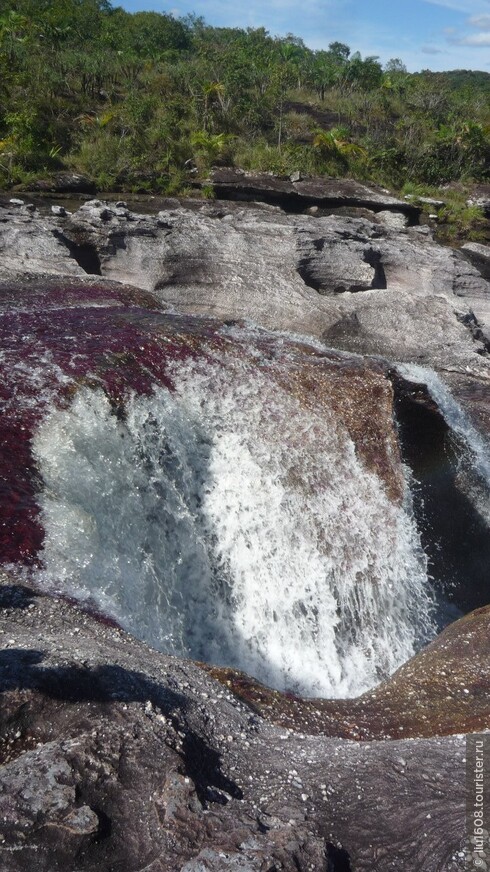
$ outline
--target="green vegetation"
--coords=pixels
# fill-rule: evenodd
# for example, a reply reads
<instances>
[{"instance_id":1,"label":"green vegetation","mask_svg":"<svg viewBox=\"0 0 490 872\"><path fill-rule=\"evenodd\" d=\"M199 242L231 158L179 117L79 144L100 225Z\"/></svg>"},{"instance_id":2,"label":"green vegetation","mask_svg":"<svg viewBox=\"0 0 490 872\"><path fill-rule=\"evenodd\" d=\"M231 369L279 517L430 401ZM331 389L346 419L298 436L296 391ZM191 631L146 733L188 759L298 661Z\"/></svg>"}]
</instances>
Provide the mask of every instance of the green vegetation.
<instances>
[{"instance_id":1,"label":"green vegetation","mask_svg":"<svg viewBox=\"0 0 490 872\"><path fill-rule=\"evenodd\" d=\"M196 172L203 178L213 164L227 164L283 173L294 171L351 176L401 189L407 183L433 189L452 182L466 183L490 181L490 74L464 71L409 74L399 59L392 60L383 68L376 57L365 57L336 41L325 51L311 51L297 37L273 38L263 29L215 29L193 15L181 20L154 12L128 13L105 0L3 0L0 18L0 185L10 186L66 168L90 174L100 188L175 193L188 189Z\"/></svg>"}]
</instances>

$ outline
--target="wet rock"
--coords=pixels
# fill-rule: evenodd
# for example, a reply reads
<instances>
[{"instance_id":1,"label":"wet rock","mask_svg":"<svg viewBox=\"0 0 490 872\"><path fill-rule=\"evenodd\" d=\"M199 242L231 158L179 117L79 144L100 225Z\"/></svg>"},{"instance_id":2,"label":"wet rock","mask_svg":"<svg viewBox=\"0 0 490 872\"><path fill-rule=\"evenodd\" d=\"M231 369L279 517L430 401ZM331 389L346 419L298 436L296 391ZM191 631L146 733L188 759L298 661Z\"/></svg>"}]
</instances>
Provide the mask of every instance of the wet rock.
<instances>
[{"instance_id":1,"label":"wet rock","mask_svg":"<svg viewBox=\"0 0 490 872\"><path fill-rule=\"evenodd\" d=\"M105 389L115 410L122 414L124 399L130 389L141 395L150 393L154 384L172 388L171 368L176 360L205 359L219 350L231 365L236 357L242 365L270 372L270 379L306 408L336 413L357 448L358 456L383 482L392 500L400 501L403 490L403 479L392 416L393 392L384 370L374 363L327 351L291 338L275 348L273 335L252 336L238 325L233 329L219 321L164 314L152 294L105 280L44 278L29 282L0 282L0 333L6 356L0 363L3 383L3 412L0 429L4 451L0 458L0 472L7 483L2 508L3 525L0 531L1 560L35 564L42 539L36 495L37 483L30 446L33 429L38 425L50 403L72 397L78 385L96 383ZM269 360L281 360L281 367L271 367ZM26 368L38 374L26 378ZM40 356L39 335L42 339L42 352Z\"/></svg>"},{"instance_id":2,"label":"wet rock","mask_svg":"<svg viewBox=\"0 0 490 872\"><path fill-rule=\"evenodd\" d=\"M394 675L374 689L355 699L345 700L306 700L267 688L242 673L229 669L207 666L210 673L262 716L284 727L299 731L364 741L437 736L485 731L490 717L490 606L474 611L450 625L428 646L399 669Z\"/></svg>"},{"instance_id":3,"label":"wet rock","mask_svg":"<svg viewBox=\"0 0 490 872\"><path fill-rule=\"evenodd\" d=\"M374 220L336 215L287 215L275 206L233 202L191 203L188 209L175 199L155 215L137 215L124 207L92 199L70 216L44 216L8 206L0 210L0 275L9 281L43 273L77 276L98 275L100 284L111 280L145 289L154 301L154 305L200 315L213 315L225 321L250 319L265 327L319 336L329 346L351 352L432 366L445 376L449 373L473 386L479 380L484 387L489 381L489 281L463 253L440 246L422 226L393 230Z\"/></svg>"},{"instance_id":4,"label":"wet rock","mask_svg":"<svg viewBox=\"0 0 490 872\"><path fill-rule=\"evenodd\" d=\"M457 401L463 406L470 420L478 431L490 442L490 378L475 374L459 372L457 368L448 368L444 373L444 378Z\"/></svg>"},{"instance_id":5,"label":"wet rock","mask_svg":"<svg viewBox=\"0 0 490 872\"><path fill-rule=\"evenodd\" d=\"M112 622L27 587L18 577L4 575L0 593L0 630L6 643L0 657L0 830L1 867L10 872L40 870L152 872L218 870L321 870L457 872L464 869L464 731L483 729L488 723L489 611L483 610L454 625L383 685L354 701L308 701L267 689L231 670L206 671L194 663L164 656L135 641ZM32 467L31 435L47 402L68 402L81 384L104 386L115 416L123 417L126 390L150 391L155 380L172 382L165 361L188 360L235 342L240 326L167 315L162 308L169 303L235 320L239 313L265 324L326 335L343 346L451 367L463 390L470 376L481 389L486 369L485 346L464 321L471 311L460 291L482 288L478 272L415 228L395 233L367 219L290 217L273 208L243 210L217 204L191 211L174 204L153 218L126 213L126 207L94 201L72 216L36 217L17 209L4 211L1 224L3 349L8 351L2 381L2 478L17 476L16 500L4 502L8 516L1 543L5 559L35 563L43 541L35 500L39 481ZM392 423L392 392L383 366L328 352L297 339L283 343L290 370L278 382L302 403L336 408L367 466L382 478L394 499L400 499L399 456ZM274 352L263 337L260 354L267 368ZM248 339L242 343L244 359L253 353ZM130 278L133 288L108 280ZM350 288L335 289L339 276ZM20 386L25 403L19 416Z\"/></svg>"},{"instance_id":6,"label":"wet rock","mask_svg":"<svg viewBox=\"0 0 490 872\"><path fill-rule=\"evenodd\" d=\"M487 603L487 568L490 561L490 506L486 468L485 436L489 435L490 420L485 421L485 404L488 419L490 391L489 382L444 371L444 380L436 381L431 373L426 376L444 413L438 406L423 380L426 374L416 368L396 367L392 372L395 394L395 407L404 462L410 467L417 485L412 489L413 508L421 535L421 541L428 560L428 571L436 590L441 591L453 610L459 609L463 614Z\"/></svg>"}]
</instances>

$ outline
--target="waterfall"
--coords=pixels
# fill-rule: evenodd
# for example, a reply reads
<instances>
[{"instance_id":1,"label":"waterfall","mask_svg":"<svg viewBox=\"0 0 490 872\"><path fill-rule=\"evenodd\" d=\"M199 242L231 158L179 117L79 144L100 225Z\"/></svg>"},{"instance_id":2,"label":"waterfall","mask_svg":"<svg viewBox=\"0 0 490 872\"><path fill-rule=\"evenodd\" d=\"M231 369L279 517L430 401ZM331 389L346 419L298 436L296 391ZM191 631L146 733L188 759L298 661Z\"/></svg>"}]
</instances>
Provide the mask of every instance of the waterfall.
<instances>
[{"instance_id":1,"label":"waterfall","mask_svg":"<svg viewBox=\"0 0 490 872\"><path fill-rule=\"evenodd\" d=\"M464 410L455 399L451 392L434 370L414 364L397 364L397 369L401 376L412 382L426 385L431 397L439 409L452 433L458 438L461 446L459 486L468 494L471 501L486 523L490 527L490 455L489 444L474 427Z\"/></svg>"},{"instance_id":2,"label":"waterfall","mask_svg":"<svg viewBox=\"0 0 490 872\"><path fill-rule=\"evenodd\" d=\"M151 395L127 394L124 415L116 414L102 390L79 388L69 408L51 408L34 434L33 449L43 485L39 498L45 534L41 583L96 604L134 634L163 651L242 669L271 686L313 696L345 697L358 695L392 672L433 634L432 603L423 553L409 504L398 505L387 496L383 483L357 456L354 444L334 412L306 406L274 376L245 360L223 365L219 361L174 363L172 372L173 392L156 385Z\"/></svg>"}]
</instances>

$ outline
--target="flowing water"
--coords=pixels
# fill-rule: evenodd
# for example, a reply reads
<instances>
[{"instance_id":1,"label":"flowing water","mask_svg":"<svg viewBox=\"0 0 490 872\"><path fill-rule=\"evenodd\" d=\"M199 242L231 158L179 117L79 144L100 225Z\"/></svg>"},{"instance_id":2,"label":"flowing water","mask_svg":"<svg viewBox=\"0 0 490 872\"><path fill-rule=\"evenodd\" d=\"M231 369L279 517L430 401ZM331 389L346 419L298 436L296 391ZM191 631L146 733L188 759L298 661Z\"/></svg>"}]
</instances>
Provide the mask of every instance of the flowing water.
<instances>
[{"instance_id":1,"label":"flowing water","mask_svg":"<svg viewBox=\"0 0 490 872\"><path fill-rule=\"evenodd\" d=\"M398 364L397 368L401 375L412 381L425 384L432 398L443 415L452 432L458 436L471 454L472 464L475 470L490 488L490 458L489 445L482 436L475 428L462 408L434 370L414 364Z\"/></svg>"},{"instance_id":2,"label":"flowing water","mask_svg":"<svg viewBox=\"0 0 490 872\"><path fill-rule=\"evenodd\" d=\"M400 459L391 419L391 395L381 370L359 358L328 351L317 343L245 327L163 313L146 294L117 286L54 282L0 289L0 417L1 563L30 573L36 584L87 602L160 650L241 669L275 687L312 696L355 696L390 674L435 633L434 600L408 485L403 488Z\"/></svg>"},{"instance_id":3,"label":"flowing water","mask_svg":"<svg viewBox=\"0 0 490 872\"><path fill-rule=\"evenodd\" d=\"M117 415L103 391L81 388L68 408L52 407L34 432L33 449L43 484L39 498L44 534L42 583L93 601L137 636L170 653L238 667L273 686L313 696L353 696L369 688L407 659L433 632L432 601L424 557L408 498L401 505L389 498L383 483L361 460L346 429L335 412L306 406L268 373L247 363L215 360L205 365L188 361L172 364L173 391L156 385L150 394L126 396L124 415Z\"/></svg>"}]
</instances>

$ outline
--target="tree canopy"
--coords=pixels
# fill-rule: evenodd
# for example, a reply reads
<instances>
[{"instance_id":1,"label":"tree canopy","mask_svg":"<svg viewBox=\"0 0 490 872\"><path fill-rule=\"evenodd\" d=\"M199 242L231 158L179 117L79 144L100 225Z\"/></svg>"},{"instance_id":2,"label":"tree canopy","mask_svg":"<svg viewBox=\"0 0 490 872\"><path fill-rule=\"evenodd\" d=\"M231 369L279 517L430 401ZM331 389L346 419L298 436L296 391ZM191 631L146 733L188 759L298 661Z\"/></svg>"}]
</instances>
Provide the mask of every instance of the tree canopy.
<instances>
[{"instance_id":1,"label":"tree canopy","mask_svg":"<svg viewBox=\"0 0 490 872\"><path fill-rule=\"evenodd\" d=\"M90 173L102 188L176 192L189 185L189 166L203 175L211 164L225 162L261 170L346 174L399 187L408 182L437 185L458 180L488 181L490 170L490 74L467 71L408 73L402 59L395 58L383 67L376 56L363 57L344 43L332 41L325 50L313 51L291 33L281 38L272 36L263 28L215 28L193 14L180 19L168 13L146 12L129 13L105 0L3 0L0 16L0 184L12 184L65 166Z\"/></svg>"}]
</instances>

